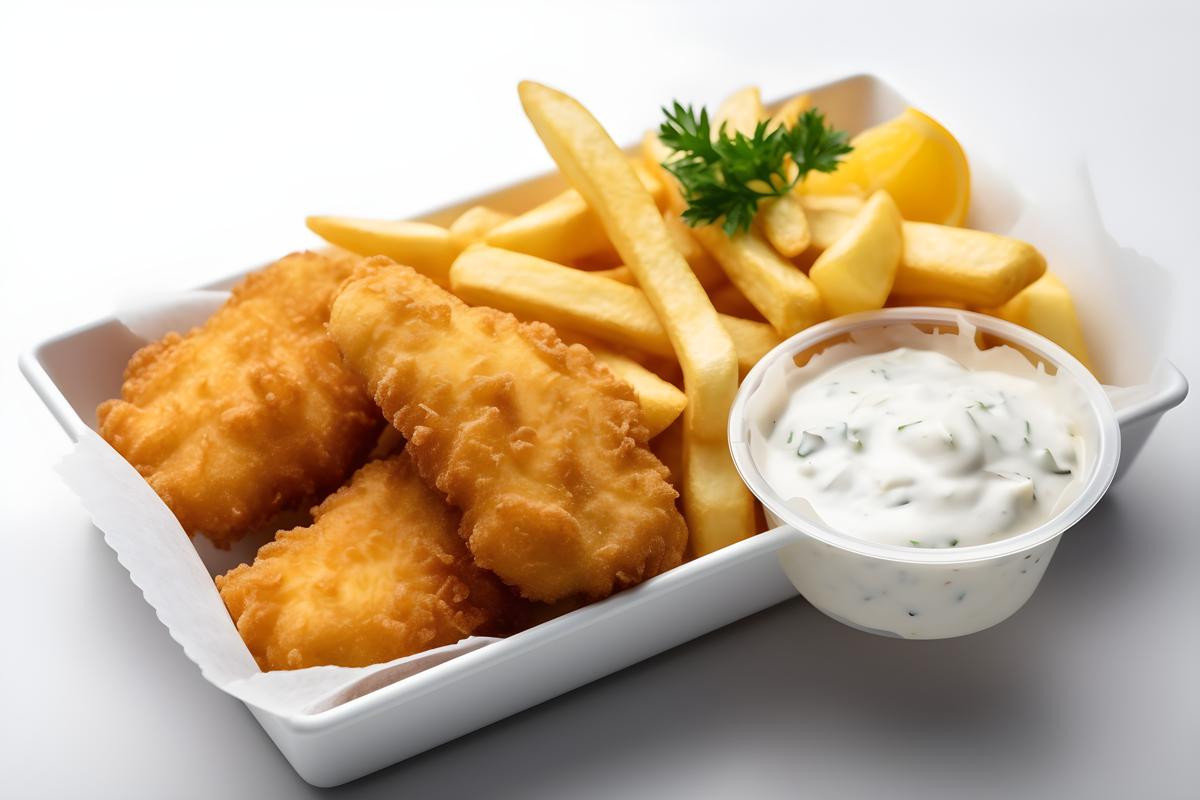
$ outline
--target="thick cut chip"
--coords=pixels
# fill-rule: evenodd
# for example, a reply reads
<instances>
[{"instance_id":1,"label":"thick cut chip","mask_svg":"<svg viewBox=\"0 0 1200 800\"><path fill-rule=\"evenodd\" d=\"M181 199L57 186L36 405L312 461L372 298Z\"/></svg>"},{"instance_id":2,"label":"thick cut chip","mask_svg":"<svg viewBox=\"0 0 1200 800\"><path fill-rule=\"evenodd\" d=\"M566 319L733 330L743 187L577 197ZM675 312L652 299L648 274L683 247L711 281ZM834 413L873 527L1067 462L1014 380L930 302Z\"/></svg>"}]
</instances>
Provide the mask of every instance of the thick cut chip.
<instances>
[{"instance_id":1,"label":"thick cut chip","mask_svg":"<svg viewBox=\"0 0 1200 800\"><path fill-rule=\"evenodd\" d=\"M1041 253L1029 243L993 233L917 222L906 222L903 226L904 247L894 289L898 294L921 295L963 302L973 306L995 306L1006 302L1045 273L1046 263Z\"/></svg>"},{"instance_id":2,"label":"thick cut chip","mask_svg":"<svg viewBox=\"0 0 1200 800\"><path fill-rule=\"evenodd\" d=\"M812 107L812 99L810 94L801 94L784 101L770 116L772 126L783 125L790 127L795 124L803 113Z\"/></svg>"},{"instance_id":3,"label":"thick cut chip","mask_svg":"<svg viewBox=\"0 0 1200 800\"><path fill-rule=\"evenodd\" d=\"M827 309L835 316L882 308L891 291L902 249L901 218L895 204L887 193L881 190L871 197L842 237L820 256L812 266L809 275L818 288Z\"/></svg>"},{"instance_id":4,"label":"thick cut chip","mask_svg":"<svg viewBox=\"0 0 1200 800\"><path fill-rule=\"evenodd\" d=\"M864 204L864 199L858 196L816 195L798 195L805 214L810 236L810 246L819 253L827 249L844 234Z\"/></svg>"},{"instance_id":5,"label":"thick cut chip","mask_svg":"<svg viewBox=\"0 0 1200 800\"><path fill-rule=\"evenodd\" d=\"M544 203L493 228L482 239L491 246L525 253L559 263L570 263L591 256L610 254L614 252L600 220L582 196L575 189L569 189ZM634 170L645 189L659 202L663 195L664 188L659 178L638 164L634 164Z\"/></svg>"},{"instance_id":6,"label":"thick cut chip","mask_svg":"<svg viewBox=\"0 0 1200 800\"><path fill-rule=\"evenodd\" d=\"M384 255L398 263L410 266L443 286L447 285L449 268L460 249L455 243L447 229L429 223L326 216L312 216L307 219L307 226L315 233L332 244L362 256Z\"/></svg>"},{"instance_id":7,"label":"thick cut chip","mask_svg":"<svg viewBox=\"0 0 1200 800\"><path fill-rule=\"evenodd\" d=\"M724 448L724 458L698 460L684 471L692 471L695 491L684 491L684 506L691 528L708 549L744 538L754 532L753 500L735 471L724 440L726 419L737 387L737 362L733 343L691 268L672 242L659 210L610 136L583 106L567 95L533 82L523 82L518 89L526 112L550 154L570 184L584 196L601 221L624 264L630 268L670 338L683 371L688 404L685 414L685 437Z\"/></svg>"},{"instance_id":8,"label":"thick cut chip","mask_svg":"<svg viewBox=\"0 0 1200 800\"><path fill-rule=\"evenodd\" d=\"M676 248L688 263L700 283L707 291L727 281L721 268L694 236L691 228L674 211L667 209L663 215L664 223Z\"/></svg>"},{"instance_id":9,"label":"thick cut chip","mask_svg":"<svg viewBox=\"0 0 1200 800\"><path fill-rule=\"evenodd\" d=\"M663 379L634 360L611 350L591 346L592 352L598 362L611 370L614 374L632 387L638 399L649 438L654 438L670 425L682 414L687 402L686 396L679 388Z\"/></svg>"},{"instance_id":10,"label":"thick cut chip","mask_svg":"<svg viewBox=\"0 0 1200 800\"><path fill-rule=\"evenodd\" d=\"M817 287L798 267L782 258L755 229L729 236L717 225L707 225L695 229L695 235L721 265L730 281L781 335L787 337L825 318L825 312Z\"/></svg>"},{"instance_id":11,"label":"thick cut chip","mask_svg":"<svg viewBox=\"0 0 1200 800\"><path fill-rule=\"evenodd\" d=\"M490 208L486 206L479 205L469 208L450 224L448 231L454 246L460 250L477 243L482 242L486 234L498 226L512 219L513 215Z\"/></svg>"},{"instance_id":12,"label":"thick cut chip","mask_svg":"<svg viewBox=\"0 0 1200 800\"><path fill-rule=\"evenodd\" d=\"M715 307L720 314L760 322L766 322L761 314L734 285L727 283L710 291L710 297Z\"/></svg>"},{"instance_id":13,"label":"thick cut chip","mask_svg":"<svg viewBox=\"0 0 1200 800\"><path fill-rule=\"evenodd\" d=\"M1009 301L998 308L986 312L1027 328L1046 337L1070 353L1088 368L1092 368L1081 325L1068 288L1054 273L1046 272L1043 276L1018 293Z\"/></svg>"},{"instance_id":14,"label":"thick cut chip","mask_svg":"<svg viewBox=\"0 0 1200 800\"><path fill-rule=\"evenodd\" d=\"M1033 245L1020 240L988 232L905 220L902 225L903 246L893 290L896 294L981 307L995 307L1005 303L1045 273L1045 259ZM846 233L863 202L857 198L805 196L802 200L812 232L812 252L821 253Z\"/></svg>"},{"instance_id":15,"label":"thick cut chip","mask_svg":"<svg viewBox=\"0 0 1200 800\"><path fill-rule=\"evenodd\" d=\"M779 255L763 237L757 228L730 237L715 224L689 229L692 235L716 261L734 286L782 336L789 336L823 319L825 312L817 289L802 271ZM658 166L660 179L667 188L665 201L670 214L677 215L683 211L684 203L676 182L660 165L670 154L654 134L649 132L643 140L642 150L643 164Z\"/></svg>"},{"instance_id":16,"label":"thick cut chip","mask_svg":"<svg viewBox=\"0 0 1200 800\"><path fill-rule=\"evenodd\" d=\"M766 200L762 204L758 219L764 235L771 244L781 255L789 258L797 256L807 249L811 241L811 234L802 201L799 195L792 191L780 197Z\"/></svg>"},{"instance_id":17,"label":"thick cut chip","mask_svg":"<svg viewBox=\"0 0 1200 800\"><path fill-rule=\"evenodd\" d=\"M463 253L451 268L451 290L468 303L491 306L517 315L592 336L616 345L632 347L646 353L663 356L674 356L672 341L644 293L638 288L598 273L581 271L523 254L487 247L477 247ZM721 315L719 321L732 338L740 370L747 370L767 351L780 341L771 328L763 324Z\"/></svg>"},{"instance_id":18,"label":"thick cut chip","mask_svg":"<svg viewBox=\"0 0 1200 800\"><path fill-rule=\"evenodd\" d=\"M922 306L961 309L968 309L967 304L957 301L941 299L942 298L904 296L892 293L885 304L887 308L900 307L909 307Z\"/></svg>"},{"instance_id":19,"label":"thick cut chip","mask_svg":"<svg viewBox=\"0 0 1200 800\"><path fill-rule=\"evenodd\" d=\"M483 239L490 246L521 252L562 263L570 262L578 258L612 250L601 225L578 192L572 190L563 193L493 229Z\"/></svg>"},{"instance_id":20,"label":"thick cut chip","mask_svg":"<svg viewBox=\"0 0 1200 800\"><path fill-rule=\"evenodd\" d=\"M624 266L619 266L609 269L592 271L591 274L599 277L603 277L612 280L631 286L636 286L636 280L630 270Z\"/></svg>"},{"instance_id":21,"label":"thick cut chip","mask_svg":"<svg viewBox=\"0 0 1200 800\"><path fill-rule=\"evenodd\" d=\"M724 124L726 134L731 136L738 132L750 137L757 125L765 116L759 88L753 85L734 92L721 103L714 116L714 129L718 129Z\"/></svg>"},{"instance_id":22,"label":"thick cut chip","mask_svg":"<svg viewBox=\"0 0 1200 800\"><path fill-rule=\"evenodd\" d=\"M738 354L739 370L743 376L771 350L782 341L773 328L767 324L750 320L722 315L722 324L729 333L734 342Z\"/></svg>"}]
</instances>

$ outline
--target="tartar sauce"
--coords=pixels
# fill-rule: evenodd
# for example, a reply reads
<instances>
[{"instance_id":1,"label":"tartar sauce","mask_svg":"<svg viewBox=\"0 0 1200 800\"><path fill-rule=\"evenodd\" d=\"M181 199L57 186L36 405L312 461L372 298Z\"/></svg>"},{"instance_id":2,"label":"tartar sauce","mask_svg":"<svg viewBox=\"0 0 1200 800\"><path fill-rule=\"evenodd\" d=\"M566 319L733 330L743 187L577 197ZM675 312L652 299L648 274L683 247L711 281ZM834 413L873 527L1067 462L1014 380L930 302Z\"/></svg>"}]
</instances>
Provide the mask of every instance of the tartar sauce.
<instances>
[{"instance_id":1,"label":"tartar sauce","mask_svg":"<svg viewBox=\"0 0 1200 800\"><path fill-rule=\"evenodd\" d=\"M1004 372L969 369L943 353L906 347L852 358L814 377L795 391L768 436L762 473L780 495L805 499L826 524L845 534L884 544L939 548L981 544L1028 531L1052 516L1083 461L1083 439L1070 408L1053 383Z\"/></svg>"}]
</instances>

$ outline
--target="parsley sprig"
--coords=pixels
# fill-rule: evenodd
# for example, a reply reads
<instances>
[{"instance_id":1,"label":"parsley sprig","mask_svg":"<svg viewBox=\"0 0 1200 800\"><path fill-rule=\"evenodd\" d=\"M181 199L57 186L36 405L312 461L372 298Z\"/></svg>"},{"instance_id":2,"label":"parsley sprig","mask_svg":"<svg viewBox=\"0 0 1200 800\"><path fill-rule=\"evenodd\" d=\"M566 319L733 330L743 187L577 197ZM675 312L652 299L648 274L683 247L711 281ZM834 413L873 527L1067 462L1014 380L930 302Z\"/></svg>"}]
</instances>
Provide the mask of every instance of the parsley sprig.
<instances>
[{"instance_id":1,"label":"parsley sprig","mask_svg":"<svg viewBox=\"0 0 1200 800\"><path fill-rule=\"evenodd\" d=\"M787 193L810 171L831 172L837 169L839 158L852 150L846 133L826 125L824 115L815 109L805 111L792 127L760 121L751 136L738 131L730 135L722 124L714 137L706 108L701 107L698 115L690 105L686 107L676 101L671 109L662 109L666 118L659 130L659 139L676 154L662 164L678 181L688 207L681 216L691 226L711 224L723 218L723 230L729 235L749 229L760 201Z\"/></svg>"}]
</instances>

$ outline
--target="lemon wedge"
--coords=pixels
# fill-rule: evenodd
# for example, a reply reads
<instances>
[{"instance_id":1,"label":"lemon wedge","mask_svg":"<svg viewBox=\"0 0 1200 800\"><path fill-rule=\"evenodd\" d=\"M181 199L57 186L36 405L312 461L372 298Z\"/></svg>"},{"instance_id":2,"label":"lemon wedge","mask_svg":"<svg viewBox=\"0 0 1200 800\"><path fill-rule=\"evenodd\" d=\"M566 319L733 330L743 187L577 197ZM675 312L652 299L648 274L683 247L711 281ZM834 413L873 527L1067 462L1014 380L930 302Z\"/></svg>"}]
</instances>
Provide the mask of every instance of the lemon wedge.
<instances>
[{"instance_id":1,"label":"lemon wedge","mask_svg":"<svg viewBox=\"0 0 1200 800\"><path fill-rule=\"evenodd\" d=\"M810 194L868 196L882 189L892 196L904 219L957 226L963 225L968 212L970 191L970 169L964 152L954 137L934 119L911 107L895 118L865 131L852 138L853 151L844 158L834 173L812 173L804 180L803 191Z\"/></svg>"}]
</instances>

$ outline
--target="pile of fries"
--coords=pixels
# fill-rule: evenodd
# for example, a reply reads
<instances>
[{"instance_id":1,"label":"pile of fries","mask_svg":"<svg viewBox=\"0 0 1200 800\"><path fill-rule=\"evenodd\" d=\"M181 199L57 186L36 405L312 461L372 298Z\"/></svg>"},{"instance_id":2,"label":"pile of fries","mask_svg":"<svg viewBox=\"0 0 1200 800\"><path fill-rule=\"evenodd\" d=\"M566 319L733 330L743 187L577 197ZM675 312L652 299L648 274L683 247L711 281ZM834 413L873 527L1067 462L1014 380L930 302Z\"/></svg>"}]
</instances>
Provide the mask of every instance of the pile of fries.
<instances>
[{"instance_id":1,"label":"pile of fries","mask_svg":"<svg viewBox=\"0 0 1200 800\"><path fill-rule=\"evenodd\" d=\"M691 554L701 556L757 531L755 503L733 468L724 430L740 377L782 339L831 316L893 305L936 305L988 310L1034 328L1051 326L1066 332L1051 336L1080 355L1083 342L1069 301L1043 301L1060 286L1033 245L996 234L904 218L907 210L885 190L830 195L798 189L763 203L750 230L729 235L719 224L691 227L680 218L687 206L673 177L661 166L673 156L652 132L645 137L639 157L629 158L583 106L564 93L528 81L519 86L523 108L571 189L516 215L483 206L472 207L446 227L420 222L311 217L308 227L332 244L363 255L386 255L423 273L471 304L490 306L554 326L565 341L582 343L636 391L658 455L671 467L691 533ZM810 106L807 96L796 97L768 112L753 89L739 92L722 105L715 118L730 131L753 131L760 121L786 125ZM1077 348L1061 339L1077 336Z\"/></svg>"}]
</instances>

